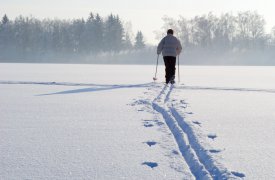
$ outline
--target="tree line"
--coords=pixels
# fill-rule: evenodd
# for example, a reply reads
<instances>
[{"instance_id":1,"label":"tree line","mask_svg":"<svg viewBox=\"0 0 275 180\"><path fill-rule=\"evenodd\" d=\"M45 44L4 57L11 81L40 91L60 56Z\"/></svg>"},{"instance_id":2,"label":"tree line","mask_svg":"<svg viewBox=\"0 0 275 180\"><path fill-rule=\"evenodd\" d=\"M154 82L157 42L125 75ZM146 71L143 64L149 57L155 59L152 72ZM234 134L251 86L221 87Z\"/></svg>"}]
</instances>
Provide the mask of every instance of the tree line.
<instances>
[{"instance_id":1,"label":"tree line","mask_svg":"<svg viewBox=\"0 0 275 180\"><path fill-rule=\"evenodd\" d=\"M41 20L34 17L28 17L18 16L14 20L10 20L7 15L4 15L0 23L0 62L20 61L25 63L28 59L32 62L53 62L94 63L154 63L154 57L156 53L156 47L147 45L144 40L143 32L139 31L133 34L130 23L123 23L122 19L117 15L110 14L104 18L98 14L90 13L87 19L80 18L71 20L51 19L45 19ZM176 19L165 16L163 19L163 25L162 30L157 32L156 40L159 40L166 35L166 31L170 28L174 29L176 36L180 39L184 49L184 56L190 64L232 64L231 61L237 64L245 59L246 64L275 64L275 26L267 33L265 27L265 18L254 11L244 11L234 15L231 13L225 13L219 16L210 13L190 18L180 17Z\"/></svg>"},{"instance_id":2,"label":"tree line","mask_svg":"<svg viewBox=\"0 0 275 180\"><path fill-rule=\"evenodd\" d=\"M4 15L0 23L0 58L6 60L19 58L23 59L34 58L38 58L44 55L52 55L52 57L64 57L95 54L107 52L112 52L114 53L128 50L141 49L145 47L144 37L142 32L139 30L134 38L132 34L131 26L126 26L118 15L111 14L107 17L103 17L98 14L91 13L87 19L62 20L58 19L45 19L41 20L34 17L29 17L17 16L14 20L10 20L7 15Z\"/></svg>"},{"instance_id":3,"label":"tree line","mask_svg":"<svg viewBox=\"0 0 275 180\"><path fill-rule=\"evenodd\" d=\"M265 28L266 23L264 17L260 15L255 11L246 11L244 12L240 12L236 15L232 15L232 13L227 13L217 16L210 12L209 14L194 17L189 19L182 17L175 19L165 16L163 19L164 23L163 27L163 31L170 27L174 29L177 35L181 41L183 45L187 50L202 49L206 49L210 51L217 51L221 52L230 51L238 51L253 50L258 49L263 50L269 48L274 48L275 44L275 25L270 33L266 33ZM164 36L160 32L159 35Z\"/></svg>"}]
</instances>

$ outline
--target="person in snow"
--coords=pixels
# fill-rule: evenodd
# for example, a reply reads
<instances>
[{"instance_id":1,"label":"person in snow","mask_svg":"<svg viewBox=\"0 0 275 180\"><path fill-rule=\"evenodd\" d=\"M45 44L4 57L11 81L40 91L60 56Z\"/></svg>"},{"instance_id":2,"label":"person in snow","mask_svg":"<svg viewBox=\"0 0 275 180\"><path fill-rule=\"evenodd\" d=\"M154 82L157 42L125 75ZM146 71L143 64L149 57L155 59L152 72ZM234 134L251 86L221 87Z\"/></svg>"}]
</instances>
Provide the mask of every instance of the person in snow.
<instances>
[{"instance_id":1,"label":"person in snow","mask_svg":"<svg viewBox=\"0 0 275 180\"><path fill-rule=\"evenodd\" d=\"M182 47L180 41L172 34L174 33L172 29L169 29L167 32L167 36L166 36L162 39L158 45L157 50L157 52L158 56L161 52L162 53L165 65L165 71L166 75L165 76L166 80L166 84L170 83L173 84L175 83L175 73L176 67L175 69L176 61L176 57L181 53Z\"/></svg>"}]
</instances>

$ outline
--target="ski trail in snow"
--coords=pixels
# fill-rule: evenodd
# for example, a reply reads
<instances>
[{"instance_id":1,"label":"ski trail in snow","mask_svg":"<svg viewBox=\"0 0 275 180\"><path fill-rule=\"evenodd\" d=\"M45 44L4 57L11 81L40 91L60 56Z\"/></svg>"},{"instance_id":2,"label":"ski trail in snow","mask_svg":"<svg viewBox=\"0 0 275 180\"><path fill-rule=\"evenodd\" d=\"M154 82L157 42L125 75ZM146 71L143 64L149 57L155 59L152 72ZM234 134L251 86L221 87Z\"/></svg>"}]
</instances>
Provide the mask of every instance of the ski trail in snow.
<instances>
[{"instance_id":1,"label":"ski trail in snow","mask_svg":"<svg viewBox=\"0 0 275 180\"><path fill-rule=\"evenodd\" d=\"M61 86L90 86L101 87L118 88L123 88L140 87L150 87L152 83L136 84L125 84L127 85L119 84L103 84L87 83L83 83L65 82L57 82L53 81L51 82L27 81L6 81L0 80L0 84L18 85L44 85Z\"/></svg>"},{"instance_id":2,"label":"ski trail in snow","mask_svg":"<svg viewBox=\"0 0 275 180\"><path fill-rule=\"evenodd\" d=\"M1 81L0 79L0 84L7 85L38 85L57 86L66 86L77 87L81 87L83 88L55 92L42 94L38 94L37 96L42 96L68 94L85 93L89 92L104 91L119 89L121 89L126 88L124 89L131 88L140 88L149 87L153 84L152 83L134 84L102 84L86 83L82 83L62 82L44 82L24 81ZM85 88L83 87L81 86L85 86Z\"/></svg>"},{"instance_id":3,"label":"ski trail in snow","mask_svg":"<svg viewBox=\"0 0 275 180\"><path fill-rule=\"evenodd\" d=\"M275 93L275 90L273 89L265 89L243 88L237 88L237 87L235 88L231 87L233 88L227 87L211 87L195 86L183 86L181 87L177 87L177 89L194 90L204 90L221 91L229 91L246 92L258 92L271 93Z\"/></svg>"},{"instance_id":4,"label":"ski trail in snow","mask_svg":"<svg viewBox=\"0 0 275 180\"><path fill-rule=\"evenodd\" d=\"M194 132L190 125L185 121L182 115L178 112L176 108L174 108L171 102L170 97L174 87L172 84L170 87L166 86L164 87L153 101L152 104L153 109L160 113L163 117L166 123L174 137L178 146L183 157L187 163L193 175L197 179L240 179L230 172L223 165L216 161L211 157L211 151L206 150L200 143L198 138L196 137Z\"/></svg>"}]
</instances>

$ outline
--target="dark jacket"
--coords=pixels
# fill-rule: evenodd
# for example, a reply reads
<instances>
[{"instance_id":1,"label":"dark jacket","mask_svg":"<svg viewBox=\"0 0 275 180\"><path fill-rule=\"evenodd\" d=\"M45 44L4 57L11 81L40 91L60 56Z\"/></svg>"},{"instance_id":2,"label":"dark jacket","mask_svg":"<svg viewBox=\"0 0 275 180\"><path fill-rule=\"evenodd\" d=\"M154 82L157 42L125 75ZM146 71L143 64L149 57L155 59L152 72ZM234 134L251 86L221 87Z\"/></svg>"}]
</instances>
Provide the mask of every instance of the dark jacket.
<instances>
[{"instance_id":1,"label":"dark jacket","mask_svg":"<svg viewBox=\"0 0 275 180\"><path fill-rule=\"evenodd\" d=\"M167 36L162 39L158 45L157 50L157 54L160 54L162 51L162 55L165 56L171 56L175 57L180 54L181 50L182 52L182 47L180 41L175 37L171 34L168 34Z\"/></svg>"}]
</instances>

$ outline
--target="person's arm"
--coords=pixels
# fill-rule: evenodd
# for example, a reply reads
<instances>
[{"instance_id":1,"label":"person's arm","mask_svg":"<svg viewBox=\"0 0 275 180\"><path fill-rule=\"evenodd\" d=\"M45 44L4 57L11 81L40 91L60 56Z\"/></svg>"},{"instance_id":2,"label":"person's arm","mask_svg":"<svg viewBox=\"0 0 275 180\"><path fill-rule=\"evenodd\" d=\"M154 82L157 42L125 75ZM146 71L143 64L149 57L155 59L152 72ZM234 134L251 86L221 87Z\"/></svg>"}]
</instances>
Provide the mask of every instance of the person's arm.
<instances>
[{"instance_id":1,"label":"person's arm","mask_svg":"<svg viewBox=\"0 0 275 180\"><path fill-rule=\"evenodd\" d=\"M157 50L157 51L158 56L162 51L163 49L164 39L162 39L158 45Z\"/></svg>"}]
</instances>

